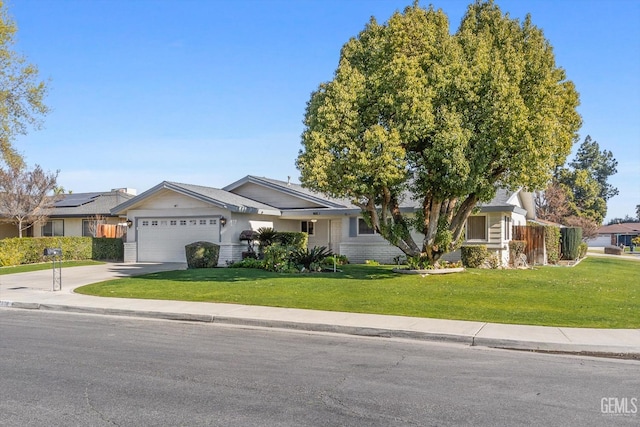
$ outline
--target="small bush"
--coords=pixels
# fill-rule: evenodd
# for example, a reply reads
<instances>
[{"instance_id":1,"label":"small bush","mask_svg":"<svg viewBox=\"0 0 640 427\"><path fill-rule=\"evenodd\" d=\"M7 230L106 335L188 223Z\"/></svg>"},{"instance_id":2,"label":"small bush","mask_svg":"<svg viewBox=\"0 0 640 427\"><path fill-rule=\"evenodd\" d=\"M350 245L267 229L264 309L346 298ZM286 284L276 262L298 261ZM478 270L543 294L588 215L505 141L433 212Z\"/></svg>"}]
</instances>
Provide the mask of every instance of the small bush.
<instances>
[{"instance_id":1,"label":"small bush","mask_svg":"<svg viewBox=\"0 0 640 427\"><path fill-rule=\"evenodd\" d=\"M315 246L311 249L306 248L304 249L298 249L291 252L289 256L290 261L295 265L299 266L309 271L316 271L320 270L320 265L326 257L332 255L332 252L324 246L320 247Z\"/></svg>"},{"instance_id":2,"label":"small bush","mask_svg":"<svg viewBox=\"0 0 640 427\"><path fill-rule=\"evenodd\" d=\"M425 255L419 255L417 256L413 256L407 257L407 265L410 270L416 270L433 269L434 267L430 262L429 258Z\"/></svg>"},{"instance_id":3,"label":"small bush","mask_svg":"<svg viewBox=\"0 0 640 427\"><path fill-rule=\"evenodd\" d=\"M246 258L241 261L234 262L229 264L228 265L229 268L245 268L264 269L264 262L260 260L258 260L254 258Z\"/></svg>"},{"instance_id":4,"label":"small bush","mask_svg":"<svg viewBox=\"0 0 640 427\"><path fill-rule=\"evenodd\" d=\"M586 255L588 250L588 245L586 242L582 242L579 246L579 258L583 259Z\"/></svg>"},{"instance_id":5,"label":"small bush","mask_svg":"<svg viewBox=\"0 0 640 427\"><path fill-rule=\"evenodd\" d=\"M487 258L489 254L486 245L476 245L472 246L461 246L461 260L464 266L470 268L478 268L484 263Z\"/></svg>"},{"instance_id":6,"label":"small bush","mask_svg":"<svg viewBox=\"0 0 640 427\"><path fill-rule=\"evenodd\" d=\"M327 257L323 260L323 264L326 265L333 266L334 264L334 260L336 265L344 265L349 264L348 258L344 255L338 255L334 254Z\"/></svg>"},{"instance_id":7,"label":"small bush","mask_svg":"<svg viewBox=\"0 0 640 427\"><path fill-rule=\"evenodd\" d=\"M513 240L509 242L509 261L511 265L515 265L517 262L525 252L527 242L522 240Z\"/></svg>"},{"instance_id":8,"label":"small bush","mask_svg":"<svg viewBox=\"0 0 640 427\"><path fill-rule=\"evenodd\" d=\"M261 248L267 247L277 242L276 238L277 234L274 228L266 227L262 227L257 230L258 236L257 234L257 239Z\"/></svg>"},{"instance_id":9,"label":"small bush","mask_svg":"<svg viewBox=\"0 0 640 427\"><path fill-rule=\"evenodd\" d=\"M378 261L374 260L367 259L366 261L365 259L365 265L376 266L380 266L380 263Z\"/></svg>"},{"instance_id":10,"label":"small bush","mask_svg":"<svg viewBox=\"0 0 640 427\"><path fill-rule=\"evenodd\" d=\"M185 249L187 264L189 269L202 268L213 268L217 266L219 258L219 253L220 249L219 245L210 242L200 241L186 245Z\"/></svg>"},{"instance_id":11,"label":"small bush","mask_svg":"<svg viewBox=\"0 0 640 427\"><path fill-rule=\"evenodd\" d=\"M289 267L289 263L288 256L289 252L286 247L279 244L273 244L265 248L264 249L264 255L263 264L265 269L269 271L280 272L286 271Z\"/></svg>"},{"instance_id":12,"label":"small bush","mask_svg":"<svg viewBox=\"0 0 640 427\"><path fill-rule=\"evenodd\" d=\"M502 264L500 259L497 253L488 257L487 262L489 268L493 269L497 269L502 266L500 265Z\"/></svg>"}]
</instances>

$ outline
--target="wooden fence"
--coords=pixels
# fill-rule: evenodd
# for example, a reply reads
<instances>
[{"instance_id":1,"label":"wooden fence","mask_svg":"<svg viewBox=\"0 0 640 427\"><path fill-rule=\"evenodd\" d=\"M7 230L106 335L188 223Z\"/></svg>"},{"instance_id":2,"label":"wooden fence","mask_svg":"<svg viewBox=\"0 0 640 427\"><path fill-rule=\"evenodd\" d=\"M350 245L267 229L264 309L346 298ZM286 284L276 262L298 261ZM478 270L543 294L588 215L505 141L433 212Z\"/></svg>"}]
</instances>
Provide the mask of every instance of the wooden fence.
<instances>
[{"instance_id":1,"label":"wooden fence","mask_svg":"<svg viewBox=\"0 0 640 427\"><path fill-rule=\"evenodd\" d=\"M122 225L106 224L98 224L96 231L96 237L101 238L99 237L114 238L121 238L126 232L126 227Z\"/></svg>"},{"instance_id":2,"label":"wooden fence","mask_svg":"<svg viewBox=\"0 0 640 427\"><path fill-rule=\"evenodd\" d=\"M513 226L513 240L526 241L525 254L527 258L527 263L531 265L536 264L546 264L545 235L545 226Z\"/></svg>"}]
</instances>

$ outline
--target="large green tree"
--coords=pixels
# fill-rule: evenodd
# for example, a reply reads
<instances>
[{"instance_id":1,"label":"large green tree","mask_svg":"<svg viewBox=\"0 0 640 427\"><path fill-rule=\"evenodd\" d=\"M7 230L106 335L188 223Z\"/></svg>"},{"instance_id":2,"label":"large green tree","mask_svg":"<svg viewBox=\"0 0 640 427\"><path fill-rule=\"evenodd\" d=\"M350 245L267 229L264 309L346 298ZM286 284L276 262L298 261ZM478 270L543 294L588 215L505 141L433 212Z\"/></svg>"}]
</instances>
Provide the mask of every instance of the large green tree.
<instances>
[{"instance_id":1,"label":"large green tree","mask_svg":"<svg viewBox=\"0 0 640 427\"><path fill-rule=\"evenodd\" d=\"M350 198L359 206L378 233L409 256L425 256L433 262L453 248L462 237L466 220L479 202L490 200L498 187L543 188L555 167L562 165L576 139L581 120L576 110L579 102L575 88L555 62L552 47L528 16L523 22L505 16L493 2L479 1L469 6L457 32L451 35L447 16L440 10L421 8L417 3L394 15L383 25L372 18L361 33L343 46L333 81L322 83L307 104L301 150L296 162L306 187L334 196ZM400 208L404 201L419 207L417 214L408 214ZM422 234L425 240L416 243L410 233L413 229Z\"/></svg>"},{"instance_id":2,"label":"large green tree","mask_svg":"<svg viewBox=\"0 0 640 427\"><path fill-rule=\"evenodd\" d=\"M28 63L24 57L14 51L15 37L17 30L16 24L10 17L2 0L0 0L0 159L11 167L21 168L25 166L22 158L13 145L13 140L17 135L26 134L28 127L38 128L41 124L41 119L48 111L48 107L43 103L47 90L45 82L39 80L37 67Z\"/></svg>"}]
</instances>

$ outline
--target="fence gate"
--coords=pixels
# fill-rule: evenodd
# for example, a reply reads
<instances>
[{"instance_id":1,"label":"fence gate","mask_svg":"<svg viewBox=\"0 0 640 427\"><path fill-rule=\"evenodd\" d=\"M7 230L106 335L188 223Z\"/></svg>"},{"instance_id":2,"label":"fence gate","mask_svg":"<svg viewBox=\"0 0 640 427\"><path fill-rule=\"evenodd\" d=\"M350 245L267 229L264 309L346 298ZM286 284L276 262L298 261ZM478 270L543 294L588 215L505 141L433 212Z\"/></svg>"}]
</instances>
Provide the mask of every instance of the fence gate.
<instances>
[{"instance_id":1,"label":"fence gate","mask_svg":"<svg viewBox=\"0 0 640 427\"><path fill-rule=\"evenodd\" d=\"M546 259L545 248L545 226L513 226L513 240L521 240L526 242L525 253L528 264L545 264Z\"/></svg>"}]
</instances>

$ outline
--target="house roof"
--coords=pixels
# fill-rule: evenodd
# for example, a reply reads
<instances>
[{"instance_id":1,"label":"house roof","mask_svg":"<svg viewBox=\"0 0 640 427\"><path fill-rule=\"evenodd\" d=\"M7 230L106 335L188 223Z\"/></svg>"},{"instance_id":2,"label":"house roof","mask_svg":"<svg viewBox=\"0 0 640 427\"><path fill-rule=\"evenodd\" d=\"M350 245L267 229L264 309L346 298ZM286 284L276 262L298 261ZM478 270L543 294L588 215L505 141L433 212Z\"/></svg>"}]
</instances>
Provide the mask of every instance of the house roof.
<instances>
[{"instance_id":1,"label":"house roof","mask_svg":"<svg viewBox=\"0 0 640 427\"><path fill-rule=\"evenodd\" d=\"M228 185L221 189L204 186L165 181L131 199L126 201L111 209L112 214L123 214L127 211L141 205L144 201L162 191L170 190L234 212L266 214L287 217L304 217L312 215L357 215L361 209L346 199L332 198L306 188L299 184L263 177L249 175ZM520 190L512 191L504 189L498 189L495 197L489 202L479 204L480 212L501 212L505 211L521 213L529 219L535 219L535 213L532 194ZM277 191L313 203L317 207L299 208L278 208L238 194L233 193L245 184L253 184ZM416 209L416 202L406 197L401 207L403 211L412 211Z\"/></svg>"},{"instance_id":2,"label":"house roof","mask_svg":"<svg viewBox=\"0 0 640 427\"><path fill-rule=\"evenodd\" d=\"M514 191L512 190L502 188L498 188L496 194L492 200L488 202L478 203L478 207L480 208L480 212L488 212L511 211L525 215L527 219L532 220L536 218L535 211L535 207L533 199L533 194L520 189Z\"/></svg>"},{"instance_id":3,"label":"house roof","mask_svg":"<svg viewBox=\"0 0 640 427\"><path fill-rule=\"evenodd\" d=\"M111 210L112 214L124 214L127 210L135 208L151 197L163 191L168 190L191 197L209 204L223 208L233 212L268 214L280 216L281 214L280 210L268 205L235 194L225 190L210 187L166 181L163 182L133 198L115 207Z\"/></svg>"},{"instance_id":4,"label":"house roof","mask_svg":"<svg viewBox=\"0 0 640 427\"><path fill-rule=\"evenodd\" d=\"M621 223L608 225L598 228L597 234L619 234L640 235L640 223L629 223Z\"/></svg>"},{"instance_id":5,"label":"house roof","mask_svg":"<svg viewBox=\"0 0 640 427\"><path fill-rule=\"evenodd\" d=\"M290 195L296 197L330 208L336 208L340 209L349 208L359 208L354 205L347 199L343 199L333 198L311 190L306 188L299 184L263 177L249 175L245 177L223 188L223 189L231 192L236 189L247 183L252 183L264 186L268 188L274 189Z\"/></svg>"},{"instance_id":6,"label":"house roof","mask_svg":"<svg viewBox=\"0 0 640 427\"><path fill-rule=\"evenodd\" d=\"M84 217L96 215L110 216L113 207L126 201L134 197L133 195L117 190L106 192L76 193L58 195L54 203L54 207L49 217L51 218L74 217Z\"/></svg>"}]
</instances>

